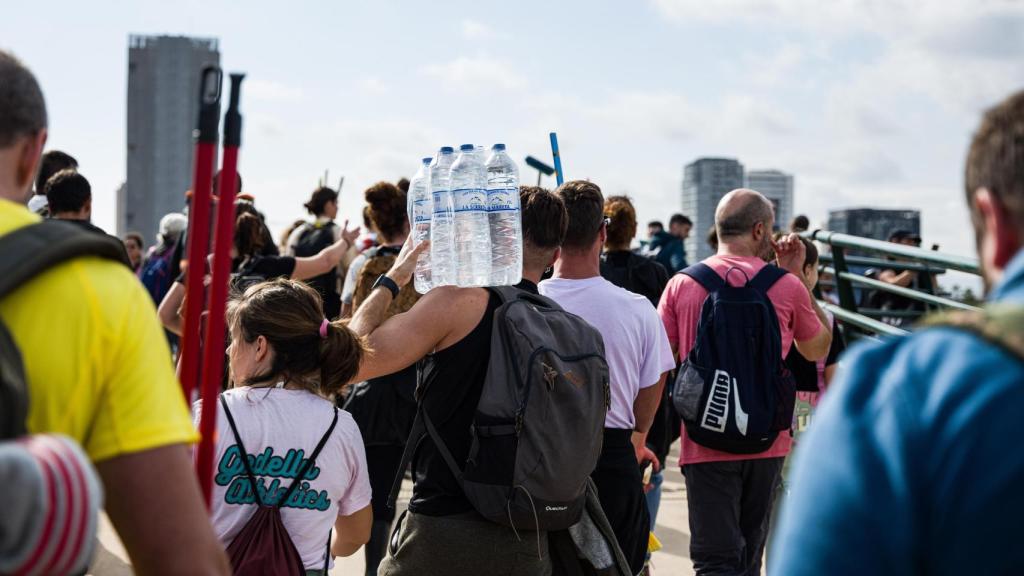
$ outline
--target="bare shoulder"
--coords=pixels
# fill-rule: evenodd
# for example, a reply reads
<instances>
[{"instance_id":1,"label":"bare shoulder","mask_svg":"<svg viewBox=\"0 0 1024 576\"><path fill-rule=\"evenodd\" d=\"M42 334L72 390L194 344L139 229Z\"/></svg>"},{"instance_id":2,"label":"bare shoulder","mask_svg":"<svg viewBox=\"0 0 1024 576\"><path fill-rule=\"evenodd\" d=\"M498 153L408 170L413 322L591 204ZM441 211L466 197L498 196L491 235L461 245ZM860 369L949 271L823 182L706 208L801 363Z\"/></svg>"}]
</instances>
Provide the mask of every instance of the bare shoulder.
<instances>
[{"instance_id":1,"label":"bare shoulder","mask_svg":"<svg viewBox=\"0 0 1024 576\"><path fill-rule=\"evenodd\" d=\"M490 295L485 288L463 288L451 286L445 286L433 289L414 306L412 312L420 308L417 313L422 319L444 327L447 335L438 345L438 349L445 348L465 337L481 320L486 311Z\"/></svg>"},{"instance_id":2,"label":"bare shoulder","mask_svg":"<svg viewBox=\"0 0 1024 576\"><path fill-rule=\"evenodd\" d=\"M430 290L416 305L435 310L461 310L467 308L471 311L474 306L486 306L489 299L489 292L482 288L463 288L455 286L442 286Z\"/></svg>"}]
</instances>

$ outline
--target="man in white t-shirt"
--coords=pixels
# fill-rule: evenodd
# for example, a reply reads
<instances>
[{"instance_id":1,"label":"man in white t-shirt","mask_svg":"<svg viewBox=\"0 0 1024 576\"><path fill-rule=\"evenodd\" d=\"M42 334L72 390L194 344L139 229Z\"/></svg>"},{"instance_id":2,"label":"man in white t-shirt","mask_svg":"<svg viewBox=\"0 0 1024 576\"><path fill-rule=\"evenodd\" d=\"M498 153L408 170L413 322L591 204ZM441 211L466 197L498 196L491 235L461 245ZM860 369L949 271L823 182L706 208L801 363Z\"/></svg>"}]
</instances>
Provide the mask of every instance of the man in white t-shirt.
<instances>
[{"instance_id":1,"label":"man in white t-shirt","mask_svg":"<svg viewBox=\"0 0 1024 576\"><path fill-rule=\"evenodd\" d=\"M592 475L599 492L601 503L633 572L638 574L643 568L648 543L649 519L643 492L641 466L648 462L657 467L657 458L646 446L646 436L658 408L667 372L676 367L665 329L653 307L645 297L615 286L600 276L600 255L607 236L603 196L598 186L588 181L569 181L556 190L564 202L569 216L569 225L559 259L554 263L554 277L539 284L540 293L553 299L567 310L584 318L602 334L610 373L611 405L606 419L603 450L597 467Z\"/></svg>"}]
</instances>

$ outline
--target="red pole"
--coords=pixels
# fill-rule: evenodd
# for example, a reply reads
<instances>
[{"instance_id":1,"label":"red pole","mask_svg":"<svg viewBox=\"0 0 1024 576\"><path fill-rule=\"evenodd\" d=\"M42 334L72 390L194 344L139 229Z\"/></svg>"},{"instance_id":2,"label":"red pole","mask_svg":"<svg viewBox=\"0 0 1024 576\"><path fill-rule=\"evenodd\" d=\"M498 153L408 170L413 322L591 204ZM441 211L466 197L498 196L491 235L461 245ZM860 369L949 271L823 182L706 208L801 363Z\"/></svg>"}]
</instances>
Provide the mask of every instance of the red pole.
<instances>
[{"instance_id":1,"label":"red pole","mask_svg":"<svg viewBox=\"0 0 1024 576\"><path fill-rule=\"evenodd\" d=\"M231 87L230 102L225 115L223 161L218 187L219 193L213 255L212 276L209 292L209 302L204 343L202 370L202 406L200 422L201 437L197 457L197 473L206 503L210 506L212 487L213 450L216 433L216 410L224 359L225 309L227 300L231 270L231 252L234 230L234 206L237 182L237 163L241 132L241 116L238 110L242 74L231 74Z\"/></svg>"},{"instance_id":2,"label":"red pole","mask_svg":"<svg viewBox=\"0 0 1024 576\"><path fill-rule=\"evenodd\" d=\"M222 76L220 69L210 65L202 71L200 93L200 110L196 135L196 145L194 175L189 213L186 259L191 268L186 270L186 302L182 338L182 350L178 368L186 403L192 404L192 395L199 382L200 317L205 303L203 280L209 240L209 220L214 159L217 146Z\"/></svg>"}]
</instances>

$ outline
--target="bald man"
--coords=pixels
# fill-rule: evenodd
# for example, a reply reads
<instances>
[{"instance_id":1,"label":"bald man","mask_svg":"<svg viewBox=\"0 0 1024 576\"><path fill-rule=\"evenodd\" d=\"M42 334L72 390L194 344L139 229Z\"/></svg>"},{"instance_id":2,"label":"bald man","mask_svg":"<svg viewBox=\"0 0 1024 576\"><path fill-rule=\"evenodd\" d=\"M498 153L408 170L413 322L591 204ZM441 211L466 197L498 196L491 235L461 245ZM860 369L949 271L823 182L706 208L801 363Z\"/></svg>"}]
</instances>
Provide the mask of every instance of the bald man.
<instances>
[{"instance_id":1,"label":"bald man","mask_svg":"<svg viewBox=\"0 0 1024 576\"><path fill-rule=\"evenodd\" d=\"M779 481L783 460L790 450L792 441L790 433L780 433L769 449L757 454L736 454L715 450L698 444L689 438L684 427L681 433L681 466L686 482L691 536L690 553L697 574L759 574L773 500L774 489ZM766 265L765 258L774 250L780 267L789 271L766 292L778 317L781 342L781 363L793 345L810 361L825 357L831 343L831 325L803 282L805 247L794 233L774 244L771 239L774 220L773 204L754 190L737 189L724 196L716 210L718 253L702 262L733 286L741 285L758 274ZM702 306L708 294L704 287L688 275L678 273L669 283L657 308L673 349L678 356L685 357L694 345ZM760 350L735 350L735 354L745 354L754 362Z\"/></svg>"}]
</instances>

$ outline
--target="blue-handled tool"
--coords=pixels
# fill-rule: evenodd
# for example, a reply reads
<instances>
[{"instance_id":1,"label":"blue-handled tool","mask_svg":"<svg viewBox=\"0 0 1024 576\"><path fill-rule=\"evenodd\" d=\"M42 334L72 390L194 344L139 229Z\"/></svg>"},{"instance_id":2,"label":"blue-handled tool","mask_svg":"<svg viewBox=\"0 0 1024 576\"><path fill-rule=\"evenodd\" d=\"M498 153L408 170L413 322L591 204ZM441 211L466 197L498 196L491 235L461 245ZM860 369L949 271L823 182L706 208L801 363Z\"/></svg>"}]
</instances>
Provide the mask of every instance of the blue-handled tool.
<instances>
[{"instance_id":1,"label":"blue-handled tool","mask_svg":"<svg viewBox=\"0 0 1024 576\"><path fill-rule=\"evenodd\" d=\"M555 132L550 132L550 138L555 170L556 181L559 186L563 183L564 179L560 155L557 140L557 136Z\"/></svg>"}]
</instances>

